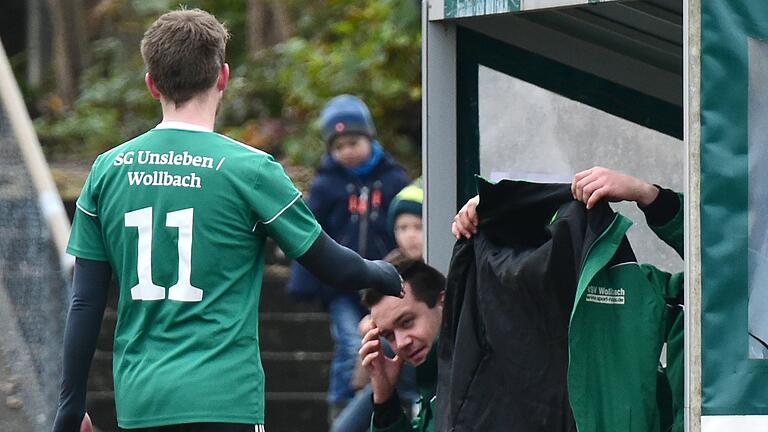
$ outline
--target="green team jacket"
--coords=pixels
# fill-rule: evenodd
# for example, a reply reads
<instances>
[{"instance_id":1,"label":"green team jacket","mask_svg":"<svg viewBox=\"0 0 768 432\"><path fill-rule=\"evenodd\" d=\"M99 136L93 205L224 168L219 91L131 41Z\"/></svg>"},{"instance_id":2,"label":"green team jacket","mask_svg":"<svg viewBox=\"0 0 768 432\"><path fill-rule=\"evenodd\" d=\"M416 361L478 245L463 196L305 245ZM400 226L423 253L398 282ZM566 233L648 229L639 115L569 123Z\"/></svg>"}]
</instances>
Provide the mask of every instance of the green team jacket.
<instances>
[{"instance_id":1,"label":"green team jacket","mask_svg":"<svg viewBox=\"0 0 768 432\"><path fill-rule=\"evenodd\" d=\"M593 245L585 260L580 274L569 330L569 359L568 377L569 399L579 432L646 432L682 430L682 314L676 314L671 304L675 304L683 285L683 274L670 274L651 266L628 262L608 266L632 222L617 214L608 228ZM651 227L660 238L671 246L682 256L682 210L664 226ZM664 375L658 376L658 361L662 346L667 339L669 343L668 367Z\"/></svg>"},{"instance_id":2,"label":"green team jacket","mask_svg":"<svg viewBox=\"0 0 768 432\"><path fill-rule=\"evenodd\" d=\"M425 362L417 367L416 366L417 384L421 398L419 402L419 414L410 422L402 411L398 420L389 426L384 428L377 428L371 423L371 432L434 432L434 417L437 371L437 343L435 343L432 348Z\"/></svg>"}]
</instances>

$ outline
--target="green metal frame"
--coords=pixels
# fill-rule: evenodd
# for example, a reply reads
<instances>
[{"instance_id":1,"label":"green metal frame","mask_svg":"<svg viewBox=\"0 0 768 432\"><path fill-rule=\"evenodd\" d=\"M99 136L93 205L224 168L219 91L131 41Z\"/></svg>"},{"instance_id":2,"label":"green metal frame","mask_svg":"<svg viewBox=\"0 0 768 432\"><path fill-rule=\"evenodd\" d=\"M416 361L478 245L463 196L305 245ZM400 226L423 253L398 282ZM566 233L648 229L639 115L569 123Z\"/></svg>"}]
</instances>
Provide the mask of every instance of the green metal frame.
<instances>
[{"instance_id":1,"label":"green metal frame","mask_svg":"<svg viewBox=\"0 0 768 432\"><path fill-rule=\"evenodd\" d=\"M702 292L701 314L702 360L702 414L706 416L717 415L767 415L768 361L748 358L748 225L749 159L748 125L749 77L748 38L768 40L768 4L762 0L702 0L701 61L701 262Z\"/></svg>"}]
</instances>

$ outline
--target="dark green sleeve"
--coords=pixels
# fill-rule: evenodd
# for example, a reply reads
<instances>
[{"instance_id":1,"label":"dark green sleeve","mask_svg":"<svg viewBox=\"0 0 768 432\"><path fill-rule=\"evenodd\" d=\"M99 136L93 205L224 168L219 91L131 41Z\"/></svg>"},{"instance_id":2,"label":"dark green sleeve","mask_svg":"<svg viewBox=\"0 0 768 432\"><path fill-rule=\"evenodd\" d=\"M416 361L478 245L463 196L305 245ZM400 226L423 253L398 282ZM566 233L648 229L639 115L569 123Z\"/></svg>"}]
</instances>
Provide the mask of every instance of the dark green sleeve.
<instances>
[{"instance_id":1,"label":"dark green sleeve","mask_svg":"<svg viewBox=\"0 0 768 432\"><path fill-rule=\"evenodd\" d=\"M682 272L676 273L669 273L659 269L652 265L644 264L640 266L646 277L655 289L664 297L668 304L672 305L681 304L683 291L684 275Z\"/></svg>"},{"instance_id":2,"label":"dark green sleeve","mask_svg":"<svg viewBox=\"0 0 768 432\"><path fill-rule=\"evenodd\" d=\"M402 413L396 422L386 427L378 428L372 422L370 430L372 432L413 432L414 430L412 425L408 421L404 413Z\"/></svg>"},{"instance_id":3,"label":"dark green sleeve","mask_svg":"<svg viewBox=\"0 0 768 432\"><path fill-rule=\"evenodd\" d=\"M76 209L66 252L79 258L98 261L108 261L107 253L103 235L101 222L98 212L98 194L95 187L96 179L99 175L98 168L99 157L92 166L76 204Z\"/></svg>"},{"instance_id":4,"label":"dark green sleeve","mask_svg":"<svg viewBox=\"0 0 768 432\"><path fill-rule=\"evenodd\" d=\"M644 213L649 226L659 238L673 248L680 256L684 258L683 207L683 195L667 189L660 188L660 193L656 200L648 206L640 208Z\"/></svg>"},{"instance_id":5,"label":"dark green sleeve","mask_svg":"<svg viewBox=\"0 0 768 432\"><path fill-rule=\"evenodd\" d=\"M286 174L282 166L270 156L259 159L256 177L256 185L248 191L247 198L258 218L256 229L261 230L274 240L289 258L295 258L304 254L321 234L321 228L314 216L302 198L301 194Z\"/></svg>"},{"instance_id":6,"label":"dark green sleeve","mask_svg":"<svg viewBox=\"0 0 768 432\"><path fill-rule=\"evenodd\" d=\"M395 391L392 396L385 402L381 404L374 404L374 410L371 423L371 432L411 432L415 429L408 420L405 415L400 404L400 400L397 392Z\"/></svg>"}]
</instances>

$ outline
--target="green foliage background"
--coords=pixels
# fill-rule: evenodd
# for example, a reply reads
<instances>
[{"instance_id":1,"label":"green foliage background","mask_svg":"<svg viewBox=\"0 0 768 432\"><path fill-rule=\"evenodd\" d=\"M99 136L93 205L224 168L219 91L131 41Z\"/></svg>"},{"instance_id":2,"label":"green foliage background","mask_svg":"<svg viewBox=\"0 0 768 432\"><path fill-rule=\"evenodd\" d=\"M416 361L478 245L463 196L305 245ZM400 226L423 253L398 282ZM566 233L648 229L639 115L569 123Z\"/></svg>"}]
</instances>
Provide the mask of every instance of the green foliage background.
<instances>
[{"instance_id":1,"label":"green foliage background","mask_svg":"<svg viewBox=\"0 0 768 432\"><path fill-rule=\"evenodd\" d=\"M290 163L314 167L325 149L317 131L316 119L323 104L334 95L345 93L358 95L369 104L384 146L393 153L416 175L419 165L420 119L420 6L417 0L283 0L289 11L294 30L291 39L256 53L249 53L246 44L246 0L193 0L182 3L188 8L197 7L210 11L227 24L232 36L227 55L233 74L218 120L217 130L284 158ZM148 95L143 82L144 67L139 52L140 36L157 16L180 5L178 1L162 0L115 0L90 43L89 65L81 77L80 95L72 107L64 107L55 95L50 95L37 104L41 114L35 123L50 158L75 160L92 159L97 154L154 126L160 119L159 105Z\"/></svg>"}]
</instances>

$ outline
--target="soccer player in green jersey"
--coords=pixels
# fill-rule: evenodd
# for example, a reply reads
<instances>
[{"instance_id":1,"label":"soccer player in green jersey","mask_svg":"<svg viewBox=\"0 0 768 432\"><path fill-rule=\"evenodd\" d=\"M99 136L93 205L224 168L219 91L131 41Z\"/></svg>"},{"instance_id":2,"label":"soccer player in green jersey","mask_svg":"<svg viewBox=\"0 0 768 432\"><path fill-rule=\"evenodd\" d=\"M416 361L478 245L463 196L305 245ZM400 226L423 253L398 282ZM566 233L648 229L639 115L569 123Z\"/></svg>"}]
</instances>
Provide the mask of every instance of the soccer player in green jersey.
<instances>
[{"instance_id":1,"label":"soccer player in green jersey","mask_svg":"<svg viewBox=\"0 0 768 432\"><path fill-rule=\"evenodd\" d=\"M77 208L67 252L75 255L74 294L65 329L63 376L54 432L78 431L84 417L87 378L105 306L109 280L114 271L120 290L113 365L118 423L123 430L226 432L264 430L264 376L258 348L258 312L266 236L274 239L283 251L330 285L354 289L373 288L390 295L402 295L398 272L386 262L364 260L325 235L281 166L270 155L213 132L216 111L229 79L229 66L223 61L228 30L211 15L201 10L179 10L163 15L146 31L140 48L148 70L145 82L151 94L162 105L163 119L157 127L98 156L77 202Z\"/></svg>"}]
</instances>

